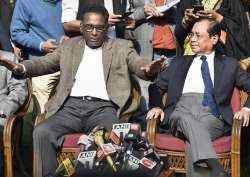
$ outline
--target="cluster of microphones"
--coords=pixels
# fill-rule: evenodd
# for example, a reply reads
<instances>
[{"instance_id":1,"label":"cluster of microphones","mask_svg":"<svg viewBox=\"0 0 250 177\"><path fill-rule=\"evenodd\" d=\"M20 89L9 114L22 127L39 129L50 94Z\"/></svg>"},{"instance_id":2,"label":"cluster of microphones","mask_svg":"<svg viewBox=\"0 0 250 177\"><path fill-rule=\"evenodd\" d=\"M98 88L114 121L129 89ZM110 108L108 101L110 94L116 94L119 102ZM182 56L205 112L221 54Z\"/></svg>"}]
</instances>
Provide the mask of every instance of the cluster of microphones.
<instances>
[{"instance_id":1,"label":"cluster of microphones","mask_svg":"<svg viewBox=\"0 0 250 177\"><path fill-rule=\"evenodd\" d=\"M141 131L139 124L122 123L120 124L113 124L112 132L108 132L105 128L98 126L93 129L89 135L83 135L79 138L78 143L80 147L80 152L77 156L76 160L71 161L70 159L66 158L58 167L54 174L49 174L45 177L50 177L71 176L75 174L76 170L86 174L91 173L107 173L112 174L116 176L115 174L132 172L150 172L152 177L158 175L165 165L166 157L161 155L157 154L152 146L148 142L146 138Z\"/></svg>"}]
</instances>

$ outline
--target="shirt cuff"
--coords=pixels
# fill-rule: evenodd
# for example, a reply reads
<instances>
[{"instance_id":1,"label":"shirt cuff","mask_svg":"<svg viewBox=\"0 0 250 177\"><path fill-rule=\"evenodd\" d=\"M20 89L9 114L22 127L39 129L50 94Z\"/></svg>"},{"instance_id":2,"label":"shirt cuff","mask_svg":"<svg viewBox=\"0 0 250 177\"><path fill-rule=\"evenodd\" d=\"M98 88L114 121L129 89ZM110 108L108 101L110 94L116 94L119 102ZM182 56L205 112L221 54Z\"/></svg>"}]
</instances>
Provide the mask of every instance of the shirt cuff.
<instances>
[{"instance_id":1,"label":"shirt cuff","mask_svg":"<svg viewBox=\"0 0 250 177\"><path fill-rule=\"evenodd\" d=\"M43 49L42 51L42 44L45 42L40 42L39 47L39 49L42 53Z\"/></svg>"}]
</instances>

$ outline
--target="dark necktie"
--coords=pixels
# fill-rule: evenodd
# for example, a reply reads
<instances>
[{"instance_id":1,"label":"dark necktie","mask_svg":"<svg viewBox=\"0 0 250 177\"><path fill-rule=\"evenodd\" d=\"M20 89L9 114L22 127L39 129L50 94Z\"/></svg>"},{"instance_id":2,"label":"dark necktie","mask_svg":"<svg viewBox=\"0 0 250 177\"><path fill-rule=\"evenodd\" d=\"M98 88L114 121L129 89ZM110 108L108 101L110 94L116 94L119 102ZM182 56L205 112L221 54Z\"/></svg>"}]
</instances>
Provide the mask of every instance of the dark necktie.
<instances>
[{"instance_id":1,"label":"dark necktie","mask_svg":"<svg viewBox=\"0 0 250 177\"><path fill-rule=\"evenodd\" d=\"M201 69L202 76L205 88L204 92L203 103L202 101L203 106L208 106L210 109L212 113L215 117L219 118L220 115L218 107L215 100L214 93L214 89L210 74L208 65L206 56L201 56L200 59L202 60Z\"/></svg>"}]
</instances>

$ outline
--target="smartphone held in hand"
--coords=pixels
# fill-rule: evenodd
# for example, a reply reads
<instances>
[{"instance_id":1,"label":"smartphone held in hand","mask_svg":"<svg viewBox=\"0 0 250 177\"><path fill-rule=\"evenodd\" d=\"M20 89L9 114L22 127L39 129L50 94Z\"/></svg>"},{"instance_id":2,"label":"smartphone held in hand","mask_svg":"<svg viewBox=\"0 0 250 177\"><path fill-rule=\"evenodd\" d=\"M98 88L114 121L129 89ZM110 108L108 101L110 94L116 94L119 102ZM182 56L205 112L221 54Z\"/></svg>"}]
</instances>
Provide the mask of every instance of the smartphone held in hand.
<instances>
[{"instance_id":1,"label":"smartphone held in hand","mask_svg":"<svg viewBox=\"0 0 250 177\"><path fill-rule=\"evenodd\" d=\"M131 11L123 13L121 18L126 18L130 16L130 15L134 12Z\"/></svg>"}]
</instances>

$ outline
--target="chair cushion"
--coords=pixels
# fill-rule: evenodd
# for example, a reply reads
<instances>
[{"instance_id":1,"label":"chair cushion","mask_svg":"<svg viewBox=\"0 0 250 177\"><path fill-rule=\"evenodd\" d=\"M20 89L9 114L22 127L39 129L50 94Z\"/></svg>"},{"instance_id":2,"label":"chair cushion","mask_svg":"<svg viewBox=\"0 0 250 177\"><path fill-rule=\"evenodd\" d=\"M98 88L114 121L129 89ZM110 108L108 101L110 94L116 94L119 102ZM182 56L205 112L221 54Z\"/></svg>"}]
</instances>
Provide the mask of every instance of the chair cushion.
<instances>
[{"instance_id":1,"label":"chair cushion","mask_svg":"<svg viewBox=\"0 0 250 177\"><path fill-rule=\"evenodd\" d=\"M156 137L155 144L156 148L163 150L175 151L180 152L184 152L185 146L185 141L179 138L175 137L171 135L165 134L157 134ZM216 153L230 152L231 148L231 136L223 136L213 141L213 146L215 149Z\"/></svg>"},{"instance_id":2,"label":"chair cushion","mask_svg":"<svg viewBox=\"0 0 250 177\"><path fill-rule=\"evenodd\" d=\"M64 142L62 147L65 148L79 148L79 145L77 144L78 140L82 134L83 133L76 133L74 134L69 134L65 135L65 137Z\"/></svg>"}]
</instances>

